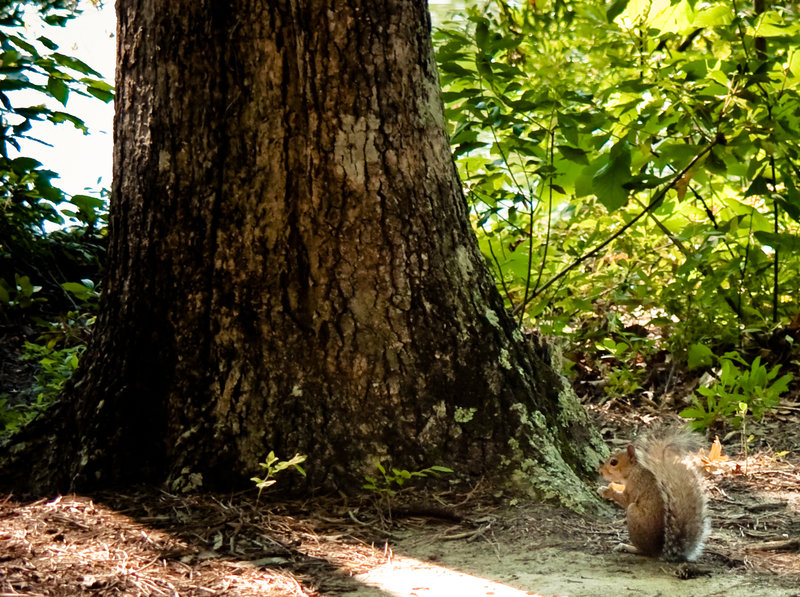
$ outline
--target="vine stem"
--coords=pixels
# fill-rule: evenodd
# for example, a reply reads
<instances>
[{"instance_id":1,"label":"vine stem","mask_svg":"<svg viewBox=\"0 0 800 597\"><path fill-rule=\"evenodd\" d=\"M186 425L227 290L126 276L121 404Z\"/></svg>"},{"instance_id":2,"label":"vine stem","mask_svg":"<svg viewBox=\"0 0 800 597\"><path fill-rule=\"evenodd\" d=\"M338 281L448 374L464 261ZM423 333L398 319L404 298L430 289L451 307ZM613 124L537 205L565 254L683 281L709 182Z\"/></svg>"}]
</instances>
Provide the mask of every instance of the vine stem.
<instances>
[{"instance_id":1,"label":"vine stem","mask_svg":"<svg viewBox=\"0 0 800 597\"><path fill-rule=\"evenodd\" d=\"M772 323L777 324L779 317L779 272L780 268L779 255L779 243L776 242L774 249L773 274L772 318ZM780 209L776 194L776 188L777 186L775 161L774 156L770 156L771 178L773 208L774 214L773 231L776 236L779 234L779 225Z\"/></svg>"}]
</instances>

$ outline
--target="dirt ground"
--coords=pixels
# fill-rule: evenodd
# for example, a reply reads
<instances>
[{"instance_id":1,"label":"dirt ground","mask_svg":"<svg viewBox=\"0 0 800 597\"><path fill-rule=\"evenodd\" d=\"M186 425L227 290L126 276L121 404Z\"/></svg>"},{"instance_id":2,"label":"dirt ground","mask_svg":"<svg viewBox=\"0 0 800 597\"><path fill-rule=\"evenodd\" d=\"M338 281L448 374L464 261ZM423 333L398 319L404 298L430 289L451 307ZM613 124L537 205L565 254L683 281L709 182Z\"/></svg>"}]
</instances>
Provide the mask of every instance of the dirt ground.
<instances>
[{"instance_id":1,"label":"dirt ground","mask_svg":"<svg viewBox=\"0 0 800 597\"><path fill-rule=\"evenodd\" d=\"M604 518L580 516L549 506L490 498L478 487L471 492L438 494L415 504L408 500L421 491L398 497L391 513L372 502L317 501L278 503L265 494L258 503L254 492L235 496L208 495L179 496L148 488L89 496L55 496L33 502L0 497L0 596L222 596L446 596L595 595L800 596L800 458L796 407L788 407L786 418L774 420L762 437L782 436L792 449L785 456L764 444L745 461L734 457L709 464L708 485L713 515L713 533L704 554L696 564L675 565L613 550L626 534L620 508Z\"/></svg>"}]
</instances>

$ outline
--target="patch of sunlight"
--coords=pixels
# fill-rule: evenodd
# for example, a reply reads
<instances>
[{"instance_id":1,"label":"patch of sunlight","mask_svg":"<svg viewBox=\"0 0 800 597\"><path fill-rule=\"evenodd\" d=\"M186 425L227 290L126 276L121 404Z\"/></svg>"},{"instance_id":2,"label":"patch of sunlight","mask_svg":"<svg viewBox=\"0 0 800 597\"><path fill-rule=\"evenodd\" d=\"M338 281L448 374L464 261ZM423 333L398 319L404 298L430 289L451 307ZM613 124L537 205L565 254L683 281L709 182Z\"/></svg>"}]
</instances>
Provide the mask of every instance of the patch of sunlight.
<instances>
[{"instance_id":1,"label":"patch of sunlight","mask_svg":"<svg viewBox=\"0 0 800 597\"><path fill-rule=\"evenodd\" d=\"M389 595L400 597L453 597L483 597L487 596L498 597L536 597L537 594L531 593L494 581L460 572L411 558L395 555L390 561L377 567L366 573L357 575L356 579L365 585L379 589Z\"/></svg>"}]
</instances>

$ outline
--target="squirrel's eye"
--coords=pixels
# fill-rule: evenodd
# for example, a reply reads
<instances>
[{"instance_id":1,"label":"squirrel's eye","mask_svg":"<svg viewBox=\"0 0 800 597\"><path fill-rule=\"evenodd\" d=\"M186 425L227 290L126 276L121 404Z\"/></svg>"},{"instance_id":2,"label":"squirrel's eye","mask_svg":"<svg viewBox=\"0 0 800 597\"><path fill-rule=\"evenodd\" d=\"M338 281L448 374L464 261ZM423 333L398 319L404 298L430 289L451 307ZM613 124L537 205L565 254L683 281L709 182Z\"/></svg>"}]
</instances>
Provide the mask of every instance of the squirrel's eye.
<instances>
[{"instance_id":1,"label":"squirrel's eye","mask_svg":"<svg viewBox=\"0 0 800 597\"><path fill-rule=\"evenodd\" d=\"M617 459L614 459L610 460L610 465L613 466L617 466L618 462L618 460Z\"/></svg>"}]
</instances>

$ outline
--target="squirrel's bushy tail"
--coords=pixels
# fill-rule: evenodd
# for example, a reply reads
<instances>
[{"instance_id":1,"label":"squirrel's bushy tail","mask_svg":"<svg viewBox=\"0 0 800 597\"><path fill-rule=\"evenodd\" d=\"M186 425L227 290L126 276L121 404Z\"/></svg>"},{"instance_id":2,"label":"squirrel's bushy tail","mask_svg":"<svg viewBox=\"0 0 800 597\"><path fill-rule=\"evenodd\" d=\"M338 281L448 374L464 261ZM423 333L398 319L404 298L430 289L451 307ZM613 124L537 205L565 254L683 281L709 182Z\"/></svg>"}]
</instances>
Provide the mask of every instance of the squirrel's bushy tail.
<instances>
[{"instance_id":1,"label":"squirrel's bushy tail","mask_svg":"<svg viewBox=\"0 0 800 597\"><path fill-rule=\"evenodd\" d=\"M680 427L662 426L648 432L635 442L636 451L641 465L652 472L657 471L655 477L665 505L664 543L661 557L669 561L695 561L700 555L710 530L706 496L703 490L703 483L695 465L687 460L688 455L697 451L702 443L700 437Z\"/></svg>"}]
</instances>

